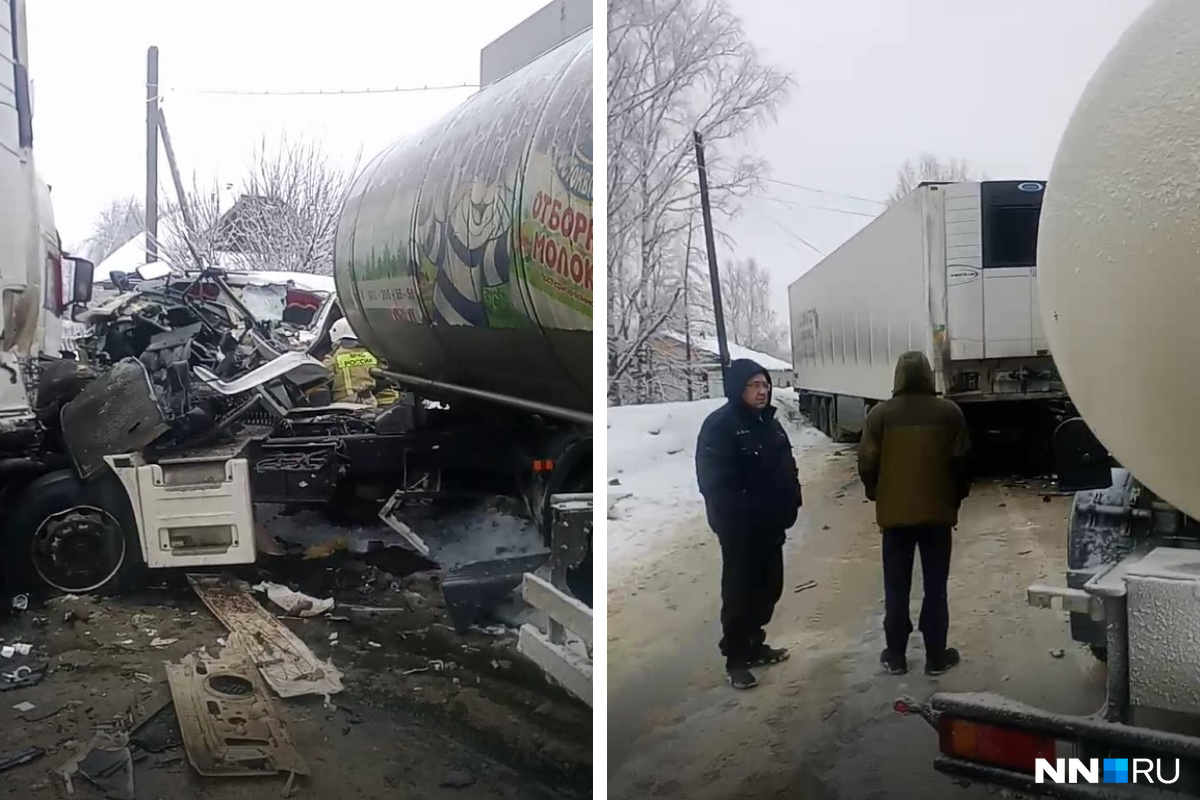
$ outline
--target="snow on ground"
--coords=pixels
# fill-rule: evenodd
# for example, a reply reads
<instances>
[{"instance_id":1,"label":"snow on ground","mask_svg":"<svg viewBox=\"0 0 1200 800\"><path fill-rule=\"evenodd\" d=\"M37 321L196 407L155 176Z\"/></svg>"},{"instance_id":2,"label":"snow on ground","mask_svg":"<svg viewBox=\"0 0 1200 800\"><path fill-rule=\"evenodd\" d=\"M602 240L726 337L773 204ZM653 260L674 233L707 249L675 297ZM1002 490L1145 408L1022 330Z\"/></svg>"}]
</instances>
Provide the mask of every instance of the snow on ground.
<instances>
[{"instance_id":1,"label":"snow on ground","mask_svg":"<svg viewBox=\"0 0 1200 800\"><path fill-rule=\"evenodd\" d=\"M621 569L654 556L670 546L672 535L684 520L703 515L703 500L697 488L694 461L697 436L704 419L723 404L723 400L698 401L609 408L608 421L609 516L608 533L608 561L610 569ZM787 429L795 449L802 449L824 435L802 423L795 405L795 393L779 389L774 395L779 416Z\"/></svg>"}]
</instances>

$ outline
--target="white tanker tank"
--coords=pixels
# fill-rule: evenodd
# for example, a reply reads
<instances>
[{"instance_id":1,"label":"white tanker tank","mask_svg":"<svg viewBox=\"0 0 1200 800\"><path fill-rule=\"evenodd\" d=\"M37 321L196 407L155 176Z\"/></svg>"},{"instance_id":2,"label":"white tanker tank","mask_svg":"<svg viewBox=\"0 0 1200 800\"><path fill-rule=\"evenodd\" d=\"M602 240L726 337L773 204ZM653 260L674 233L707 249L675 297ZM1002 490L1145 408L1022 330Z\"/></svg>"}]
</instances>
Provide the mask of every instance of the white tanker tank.
<instances>
[{"instance_id":1,"label":"white tanker tank","mask_svg":"<svg viewBox=\"0 0 1200 800\"><path fill-rule=\"evenodd\" d=\"M334 269L340 303L361 341L395 372L421 381L461 387L510 402L566 410L565 416L580 418L592 409L592 38L589 32L569 40L511 75L483 89L431 128L398 142L377 157L355 181L338 228Z\"/></svg>"},{"instance_id":2,"label":"white tanker tank","mask_svg":"<svg viewBox=\"0 0 1200 800\"><path fill-rule=\"evenodd\" d=\"M1074 403L1099 440L1146 486L1193 517L1200 517L1200 252L1200 4L1192 0L1160 0L1129 29L1089 83L1062 138L1044 198L1039 239L1039 283L1045 327L1052 353Z\"/></svg>"}]
</instances>

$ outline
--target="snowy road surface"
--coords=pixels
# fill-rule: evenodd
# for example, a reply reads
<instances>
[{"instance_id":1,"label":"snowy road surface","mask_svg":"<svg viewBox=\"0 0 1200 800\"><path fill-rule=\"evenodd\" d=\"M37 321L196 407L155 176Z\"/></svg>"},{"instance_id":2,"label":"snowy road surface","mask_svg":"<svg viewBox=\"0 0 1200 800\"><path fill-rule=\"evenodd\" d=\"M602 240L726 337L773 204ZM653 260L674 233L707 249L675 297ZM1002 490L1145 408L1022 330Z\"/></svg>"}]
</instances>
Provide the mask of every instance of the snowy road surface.
<instances>
[{"instance_id":1,"label":"snowy road surface","mask_svg":"<svg viewBox=\"0 0 1200 800\"><path fill-rule=\"evenodd\" d=\"M1071 644L1064 613L1028 608L1024 587L1039 580L1061 583L1068 498L1042 496L1035 487L994 482L977 485L963 508L951 574L951 641L963 651L964 664L939 680L925 677L919 635L912 639L909 676L898 678L879 675L882 605L879 535L855 474L853 446L836 446L814 431L789 423L805 488L805 506L788 542L786 589L768 631L772 642L793 649L791 661L759 672L760 687L738 694L723 682L722 664L714 646L719 634L719 548L705 524L702 503L694 488L693 450L698 426L714 402L610 409L610 476L621 482L608 491L632 494L616 504L609 526L609 797L733 798L796 797L817 800L996 796L992 786L960 786L932 770L937 737L922 720L896 717L891 702L903 693L923 699L933 692L990 690L1065 713L1090 713L1103 698L1103 669L1084 648ZM817 586L797 593L792 588L812 579ZM914 621L921 594L914 590Z\"/></svg>"}]
</instances>

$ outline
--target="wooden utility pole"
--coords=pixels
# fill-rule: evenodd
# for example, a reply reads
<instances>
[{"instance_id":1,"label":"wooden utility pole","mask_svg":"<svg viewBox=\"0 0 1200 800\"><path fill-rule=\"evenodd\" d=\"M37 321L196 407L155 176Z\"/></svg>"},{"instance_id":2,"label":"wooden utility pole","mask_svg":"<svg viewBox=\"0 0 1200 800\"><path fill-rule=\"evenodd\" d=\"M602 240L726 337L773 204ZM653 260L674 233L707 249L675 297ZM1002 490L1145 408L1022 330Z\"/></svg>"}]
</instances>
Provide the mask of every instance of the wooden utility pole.
<instances>
[{"instance_id":1,"label":"wooden utility pole","mask_svg":"<svg viewBox=\"0 0 1200 800\"><path fill-rule=\"evenodd\" d=\"M158 261L158 204L157 200L158 172L157 167L159 124L159 86L158 47L150 46L147 53L147 69L146 92L147 101L146 118L146 184L145 191L146 259L148 263Z\"/></svg>"},{"instance_id":2,"label":"wooden utility pole","mask_svg":"<svg viewBox=\"0 0 1200 800\"><path fill-rule=\"evenodd\" d=\"M705 233L707 256L713 300L714 318L719 349L723 386L727 383L727 373L730 361L724 321L720 284L710 206L702 136L698 131L694 131L694 140L699 178L700 197Z\"/></svg>"},{"instance_id":3,"label":"wooden utility pole","mask_svg":"<svg viewBox=\"0 0 1200 800\"><path fill-rule=\"evenodd\" d=\"M690 263L692 252L692 240L694 229L694 217L689 213L689 221L685 252L685 269L683 282L685 357L686 395L689 402L694 401L693 390L693 374L689 284L690 270Z\"/></svg>"},{"instance_id":4,"label":"wooden utility pole","mask_svg":"<svg viewBox=\"0 0 1200 800\"><path fill-rule=\"evenodd\" d=\"M185 228L187 232L187 246L196 264L196 269L204 269L204 264L195 244L197 234L197 230L188 204L186 192L182 182L164 113L159 109L158 114L158 123L162 138L163 146L167 157L169 169L179 204L179 209L184 221Z\"/></svg>"}]
</instances>

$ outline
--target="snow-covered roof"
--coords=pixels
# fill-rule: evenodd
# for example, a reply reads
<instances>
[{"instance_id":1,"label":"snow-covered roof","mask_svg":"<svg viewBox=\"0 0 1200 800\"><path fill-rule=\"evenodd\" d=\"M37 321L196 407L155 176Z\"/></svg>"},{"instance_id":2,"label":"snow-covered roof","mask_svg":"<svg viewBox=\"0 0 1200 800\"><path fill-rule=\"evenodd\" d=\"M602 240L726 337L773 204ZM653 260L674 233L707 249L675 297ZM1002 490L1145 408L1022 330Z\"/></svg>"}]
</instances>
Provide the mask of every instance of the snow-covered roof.
<instances>
[{"instance_id":1,"label":"snow-covered roof","mask_svg":"<svg viewBox=\"0 0 1200 800\"><path fill-rule=\"evenodd\" d=\"M768 371L789 371L793 368L790 363L768 354L755 351L729 341L727 345L731 360L742 359L751 359ZM716 359L719 358L719 343L716 337L694 337L691 342L692 349L702 351ZM664 331L663 336L684 343L687 339L681 334L671 331Z\"/></svg>"},{"instance_id":2,"label":"snow-covered roof","mask_svg":"<svg viewBox=\"0 0 1200 800\"><path fill-rule=\"evenodd\" d=\"M332 294L336 292L336 285L334 277L307 273L280 271L255 270L232 273L227 276L231 285L255 285L262 286L286 284L290 282L294 284L296 288L307 291Z\"/></svg>"},{"instance_id":3,"label":"snow-covered roof","mask_svg":"<svg viewBox=\"0 0 1200 800\"><path fill-rule=\"evenodd\" d=\"M145 234L139 234L95 266L93 277L94 282L108 281L112 272L117 271L131 274L147 263L145 244L146 238ZM219 252L214 254L218 262L215 266L230 271L246 269L246 258L240 254L229 252Z\"/></svg>"}]
</instances>

